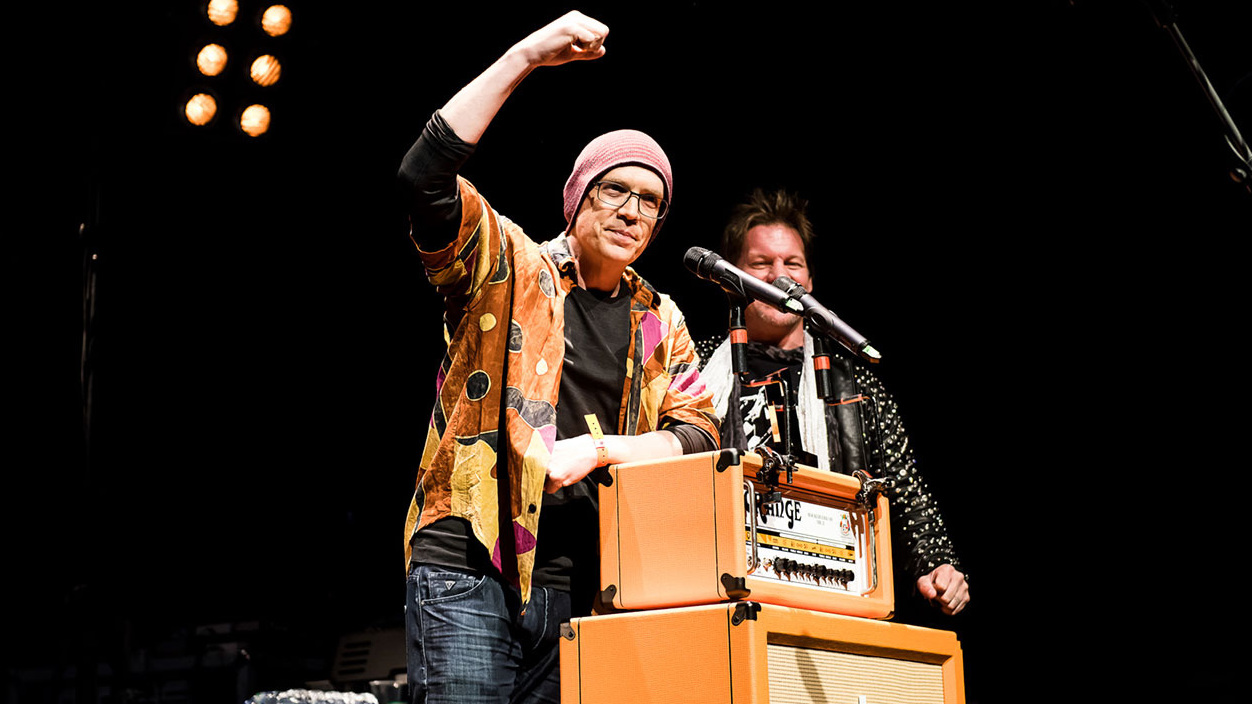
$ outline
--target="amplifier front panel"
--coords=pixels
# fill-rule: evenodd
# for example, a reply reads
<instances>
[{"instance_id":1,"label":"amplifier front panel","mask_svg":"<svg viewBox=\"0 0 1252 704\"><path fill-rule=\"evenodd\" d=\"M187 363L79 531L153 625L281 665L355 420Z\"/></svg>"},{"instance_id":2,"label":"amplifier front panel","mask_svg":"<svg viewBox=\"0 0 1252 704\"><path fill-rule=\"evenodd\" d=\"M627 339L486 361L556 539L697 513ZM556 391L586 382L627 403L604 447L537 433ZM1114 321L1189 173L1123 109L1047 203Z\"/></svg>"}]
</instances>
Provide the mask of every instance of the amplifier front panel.
<instances>
[{"instance_id":1,"label":"amplifier front panel","mask_svg":"<svg viewBox=\"0 0 1252 704\"><path fill-rule=\"evenodd\" d=\"M860 701L859 696L875 704L941 704L944 700L944 672L941 664L887 658L837 651L798 647L772 643L767 646L769 695L769 704L811 704L815 702Z\"/></svg>"}]
</instances>

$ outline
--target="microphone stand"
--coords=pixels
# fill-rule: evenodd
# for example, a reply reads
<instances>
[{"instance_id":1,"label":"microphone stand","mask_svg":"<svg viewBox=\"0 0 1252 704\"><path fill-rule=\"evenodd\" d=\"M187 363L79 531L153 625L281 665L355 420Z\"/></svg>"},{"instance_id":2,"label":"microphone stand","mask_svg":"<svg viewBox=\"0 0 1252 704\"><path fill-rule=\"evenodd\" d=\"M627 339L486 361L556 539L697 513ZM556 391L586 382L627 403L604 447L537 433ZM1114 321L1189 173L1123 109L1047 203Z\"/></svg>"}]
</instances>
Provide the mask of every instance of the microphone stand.
<instances>
[{"instance_id":1,"label":"microphone stand","mask_svg":"<svg viewBox=\"0 0 1252 704\"><path fill-rule=\"evenodd\" d=\"M813 334L811 333L814 351L813 356L813 365L817 396L827 404L838 401L831 376L830 365L830 353L824 337L821 333Z\"/></svg>"},{"instance_id":2,"label":"microphone stand","mask_svg":"<svg viewBox=\"0 0 1252 704\"><path fill-rule=\"evenodd\" d=\"M871 447L877 447L877 432L873 406L851 378L842 373L836 374L832 363L833 349L831 342L822 331L807 326L813 345L813 357L811 365L815 383L815 395L822 401L825 412L833 412L836 439L831 439L838 447L831 445L827 450L831 471L855 476L859 473L869 476ZM828 415L824 420L831 422Z\"/></svg>"},{"instance_id":3,"label":"microphone stand","mask_svg":"<svg viewBox=\"0 0 1252 704\"><path fill-rule=\"evenodd\" d=\"M93 445L95 386L95 369L98 296L97 291L100 266L100 254L95 223L82 222L79 226L78 232L82 255L82 340L80 354L80 385L83 449L83 479L80 488L89 506L94 506L91 497L96 481L93 472L95 450ZM96 642L98 637L94 605L98 598L96 585L99 581L95 546L90 546L81 557L82 573L74 576L76 581L67 598L71 614L78 622L79 634L73 645L76 670L75 685L76 701L82 704L93 704L98 701L99 681L97 673L100 652ZM91 508L88 516L94 516L95 509ZM119 680L124 670L118 669Z\"/></svg>"},{"instance_id":4,"label":"microphone stand","mask_svg":"<svg viewBox=\"0 0 1252 704\"><path fill-rule=\"evenodd\" d=\"M1175 14L1171 3L1167 0L1145 0L1158 26L1170 36L1185 62L1202 89L1226 132L1226 140L1232 151L1237 164L1231 167L1230 175L1233 180L1243 186L1245 191L1252 195L1252 152L1225 107L1175 21Z\"/></svg>"},{"instance_id":5,"label":"microphone stand","mask_svg":"<svg viewBox=\"0 0 1252 704\"><path fill-rule=\"evenodd\" d=\"M745 317L745 309L749 302L748 298L728 292L729 308L728 334L730 341L730 347L732 370L740 384L746 384L749 380L749 373L747 358L747 335Z\"/></svg>"},{"instance_id":6,"label":"microphone stand","mask_svg":"<svg viewBox=\"0 0 1252 704\"><path fill-rule=\"evenodd\" d=\"M762 458L762 466L757 476L763 486L762 511L764 504L782 500L779 489L780 473L785 472L787 484L792 484L795 466L795 462L791 452L789 393L787 385L784 381L782 394L784 409L780 431L783 448L781 453L765 444L753 450ZM747 336L745 316L745 308L752 302L748 297L727 291L729 301L728 330L732 369L736 381L742 388L753 384L747 360Z\"/></svg>"}]
</instances>

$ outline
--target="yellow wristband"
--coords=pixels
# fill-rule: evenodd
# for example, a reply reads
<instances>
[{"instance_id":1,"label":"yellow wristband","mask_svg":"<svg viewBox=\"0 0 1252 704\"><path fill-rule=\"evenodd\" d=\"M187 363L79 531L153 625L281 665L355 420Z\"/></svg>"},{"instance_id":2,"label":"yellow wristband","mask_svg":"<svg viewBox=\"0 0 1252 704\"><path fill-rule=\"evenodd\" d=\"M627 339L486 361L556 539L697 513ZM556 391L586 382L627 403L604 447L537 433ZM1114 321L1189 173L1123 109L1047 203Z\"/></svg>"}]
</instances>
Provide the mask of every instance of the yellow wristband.
<instances>
[{"instance_id":1,"label":"yellow wristband","mask_svg":"<svg viewBox=\"0 0 1252 704\"><path fill-rule=\"evenodd\" d=\"M595 414L586 414L585 419L594 443L597 454L597 467L601 467L608 464L608 455L603 433Z\"/></svg>"}]
</instances>

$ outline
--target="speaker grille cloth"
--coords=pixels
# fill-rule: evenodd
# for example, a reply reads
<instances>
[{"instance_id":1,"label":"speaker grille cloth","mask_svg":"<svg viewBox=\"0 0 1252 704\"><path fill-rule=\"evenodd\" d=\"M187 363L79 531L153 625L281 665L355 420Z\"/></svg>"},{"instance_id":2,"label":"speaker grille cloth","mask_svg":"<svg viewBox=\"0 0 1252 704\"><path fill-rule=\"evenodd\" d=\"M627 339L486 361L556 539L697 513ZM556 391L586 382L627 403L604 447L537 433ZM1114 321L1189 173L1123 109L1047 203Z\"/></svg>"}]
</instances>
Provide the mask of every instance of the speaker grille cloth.
<instances>
[{"instance_id":1,"label":"speaker grille cloth","mask_svg":"<svg viewBox=\"0 0 1252 704\"><path fill-rule=\"evenodd\" d=\"M857 695L864 695L866 704L915 704L943 703L943 674L941 665L769 643L767 652L770 704L858 704Z\"/></svg>"}]
</instances>

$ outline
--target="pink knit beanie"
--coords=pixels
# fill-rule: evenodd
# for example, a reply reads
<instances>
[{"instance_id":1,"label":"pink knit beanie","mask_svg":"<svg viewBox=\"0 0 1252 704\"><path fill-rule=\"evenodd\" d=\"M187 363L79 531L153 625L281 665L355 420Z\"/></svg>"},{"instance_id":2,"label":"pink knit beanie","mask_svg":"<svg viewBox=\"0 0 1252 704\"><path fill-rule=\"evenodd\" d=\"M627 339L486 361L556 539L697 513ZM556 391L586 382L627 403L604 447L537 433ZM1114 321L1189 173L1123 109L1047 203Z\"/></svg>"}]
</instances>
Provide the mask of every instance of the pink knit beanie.
<instances>
[{"instance_id":1,"label":"pink knit beanie","mask_svg":"<svg viewBox=\"0 0 1252 704\"><path fill-rule=\"evenodd\" d=\"M624 129L607 133L591 141L578 156L573 171L564 187L564 212L567 222L567 233L572 225L577 209L591 186L598 178L613 168L625 165L640 165L651 169L661 176L665 184L665 199L672 201L672 175L669 161L659 144L645 133L635 130ZM656 222L653 228L653 238L659 230L663 219Z\"/></svg>"}]
</instances>

